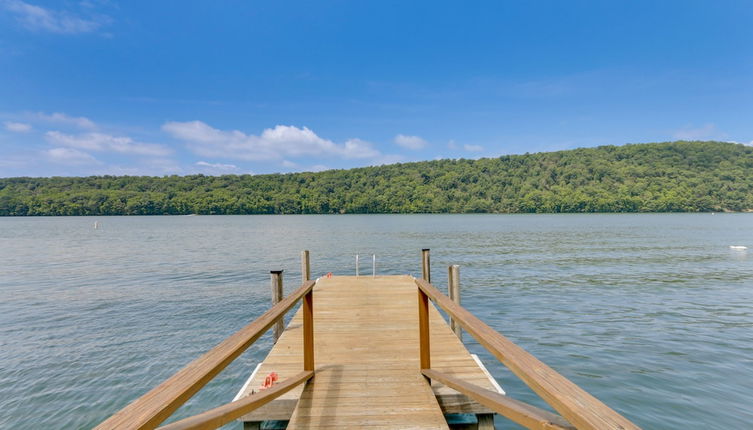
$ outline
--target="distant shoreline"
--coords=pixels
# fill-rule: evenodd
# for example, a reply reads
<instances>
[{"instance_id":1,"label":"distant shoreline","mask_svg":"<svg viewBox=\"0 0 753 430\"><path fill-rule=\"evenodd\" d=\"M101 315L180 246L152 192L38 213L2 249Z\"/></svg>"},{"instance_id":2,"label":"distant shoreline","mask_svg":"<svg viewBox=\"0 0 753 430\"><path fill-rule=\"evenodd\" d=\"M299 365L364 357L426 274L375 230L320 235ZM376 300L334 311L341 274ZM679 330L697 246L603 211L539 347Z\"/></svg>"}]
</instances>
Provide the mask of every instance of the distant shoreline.
<instances>
[{"instance_id":1,"label":"distant shoreline","mask_svg":"<svg viewBox=\"0 0 753 430\"><path fill-rule=\"evenodd\" d=\"M117 176L30 178L0 178L0 216L220 215L285 214L316 214L541 213L652 213L753 212L753 147L725 142L691 142L680 141L589 148L473 160L451 159L317 172L257 175L135 177Z\"/></svg>"},{"instance_id":2,"label":"distant shoreline","mask_svg":"<svg viewBox=\"0 0 753 430\"><path fill-rule=\"evenodd\" d=\"M239 216L349 216L378 215L404 215L408 216L413 215L419 216L432 215L475 215L479 216L490 215L653 215L676 214L746 214L753 213L753 208L739 211L725 211L663 212L556 212L516 213L494 213L490 212L486 213L477 212L471 213L345 213L341 214L323 213L312 213L298 214L294 213L284 214L260 214L256 213L248 214L149 214L137 215L131 214L127 215L119 214L95 215L0 215L0 218L19 218L68 217L104 218L111 217L179 217L204 216L209 217L230 216L232 217Z\"/></svg>"}]
</instances>

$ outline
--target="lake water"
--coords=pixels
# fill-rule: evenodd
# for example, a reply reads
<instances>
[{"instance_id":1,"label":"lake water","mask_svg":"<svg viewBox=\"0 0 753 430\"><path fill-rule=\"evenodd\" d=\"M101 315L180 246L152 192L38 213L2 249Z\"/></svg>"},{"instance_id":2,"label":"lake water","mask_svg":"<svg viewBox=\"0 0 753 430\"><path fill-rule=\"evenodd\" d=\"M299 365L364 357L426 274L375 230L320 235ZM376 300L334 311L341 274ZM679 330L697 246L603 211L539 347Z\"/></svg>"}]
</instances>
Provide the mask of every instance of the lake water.
<instances>
[{"instance_id":1,"label":"lake water","mask_svg":"<svg viewBox=\"0 0 753 430\"><path fill-rule=\"evenodd\" d=\"M420 274L420 248L431 247L434 284L446 288L446 265L460 264L463 305L499 331L645 429L751 428L753 421L753 214L647 214L639 215L391 215L0 218L0 428L91 428L269 308L269 270L285 269L286 292L300 284L299 251L311 250L312 274L353 274L355 253L369 256L361 272L370 272L370 254L377 254L378 274ZM254 366L270 350L271 338L268 334L174 415L181 418L231 400ZM481 358L511 396L541 406L536 396L466 334L466 345ZM730 250L730 245L748 245L748 251Z\"/></svg>"}]
</instances>

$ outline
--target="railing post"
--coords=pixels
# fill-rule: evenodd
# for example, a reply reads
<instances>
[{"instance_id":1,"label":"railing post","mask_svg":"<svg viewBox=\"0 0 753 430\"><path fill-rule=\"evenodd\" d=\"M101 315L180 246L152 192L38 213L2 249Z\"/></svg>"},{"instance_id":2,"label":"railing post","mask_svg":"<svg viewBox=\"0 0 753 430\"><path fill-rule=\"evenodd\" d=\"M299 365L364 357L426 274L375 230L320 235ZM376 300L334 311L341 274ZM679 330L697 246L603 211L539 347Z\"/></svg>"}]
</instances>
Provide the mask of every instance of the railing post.
<instances>
[{"instance_id":1,"label":"railing post","mask_svg":"<svg viewBox=\"0 0 753 430\"><path fill-rule=\"evenodd\" d=\"M376 256L374 253L372 256L372 277L375 277L376 275Z\"/></svg>"},{"instance_id":2,"label":"railing post","mask_svg":"<svg viewBox=\"0 0 753 430\"><path fill-rule=\"evenodd\" d=\"M431 284L430 263L430 249L426 248L422 250L422 279L423 279Z\"/></svg>"},{"instance_id":3,"label":"railing post","mask_svg":"<svg viewBox=\"0 0 753 430\"><path fill-rule=\"evenodd\" d=\"M428 296L418 287L418 304L419 326L420 369L431 369L430 348L429 314L429 309L428 305L429 301Z\"/></svg>"},{"instance_id":4,"label":"railing post","mask_svg":"<svg viewBox=\"0 0 753 430\"><path fill-rule=\"evenodd\" d=\"M356 270L356 277L359 277L359 256L360 255L356 254L356 260L355 258L356 264L355 268Z\"/></svg>"},{"instance_id":5,"label":"railing post","mask_svg":"<svg viewBox=\"0 0 753 430\"><path fill-rule=\"evenodd\" d=\"M314 339L313 316L313 288L303 297L303 351L304 371L314 371Z\"/></svg>"},{"instance_id":6,"label":"railing post","mask_svg":"<svg viewBox=\"0 0 753 430\"><path fill-rule=\"evenodd\" d=\"M461 306L460 290L459 269L459 265L452 265L448 267L448 294L451 300ZM450 316L450 324L451 328L462 343L462 330L460 325Z\"/></svg>"},{"instance_id":7,"label":"railing post","mask_svg":"<svg viewBox=\"0 0 753 430\"><path fill-rule=\"evenodd\" d=\"M306 281L310 280L310 270L309 251L305 250L301 252L301 269L302 283L306 282Z\"/></svg>"},{"instance_id":8,"label":"railing post","mask_svg":"<svg viewBox=\"0 0 753 430\"><path fill-rule=\"evenodd\" d=\"M276 271L270 271L271 277L272 304L273 306L280 302L283 298L283 279L282 270L278 270ZM283 317L275 323L274 328L274 341L276 342L281 335L284 329Z\"/></svg>"}]
</instances>

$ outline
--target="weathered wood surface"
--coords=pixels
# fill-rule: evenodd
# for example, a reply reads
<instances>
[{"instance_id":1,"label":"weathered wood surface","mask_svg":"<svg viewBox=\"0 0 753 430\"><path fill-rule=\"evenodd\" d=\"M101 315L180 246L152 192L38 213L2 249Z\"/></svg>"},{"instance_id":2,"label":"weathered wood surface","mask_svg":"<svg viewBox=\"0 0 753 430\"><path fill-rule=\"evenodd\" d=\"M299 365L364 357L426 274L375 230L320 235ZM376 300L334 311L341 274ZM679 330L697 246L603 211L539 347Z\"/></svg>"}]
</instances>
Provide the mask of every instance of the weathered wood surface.
<instances>
[{"instance_id":1,"label":"weathered wood surface","mask_svg":"<svg viewBox=\"0 0 753 430\"><path fill-rule=\"evenodd\" d=\"M529 429L540 430L576 430L568 422L558 415L492 391L484 389L459 379L444 374L434 370L426 369L421 372L433 380L439 381L450 387L455 389L488 406L500 414Z\"/></svg>"},{"instance_id":2,"label":"weathered wood surface","mask_svg":"<svg viewBox=\"0 0 753 430\"><path fill-rule=\"evenodd\" d=\"M280 302L283 298L283 271L270 271L271 281L272 303L273 306ZM281 335L284 329L284 324L281 318L274 326L274 339L277 340Z\"/></svg>"},{"instance_id":3,"label":"weathered wood surface","mask_svg":"<svg viewBox=\"0 0 753 430\"><path fill-rule=\"evenodd\" d=\"M452 265L448 267L448 295L452 301L461 306L459 270L459 265ZM460 326L450 317L450 327L462 341L462 331Z\"/></svg>"},{"instance_id":4,"label":"weathered wood surface","mask_svg":"<svg viewBox=\"0 0 753 430\"><path fill-rule=\"evenodd\" d=\"M456 304L448 297L439 292L434 286L422 279L416 279L415 282L422 291L509 369L576 428L584 430L634 430L640 428L637 426L517 345L484 323L469 312ZM444 371L433 366L432 370Z\"/></svg>"},{"instance_id":5,"label":"weathered wood surface","mask_svg":"<svg viewBox=\"0 0 753 430\"><path fill-rule=\"evenodd\" d=\"M194 416L186 418L159 428L159 430L210 430L218 428L233 421L244 414L268 403L276 398L308 380L314 375L313 371L309 370L300 373L271 387L264 390Z\"/></svg>"},{"instance_id":6,"label":"weathered wood surface","mask_svg":"<svg viewBox=\"0 0 753 430\"><path fill-rule=\"evenodd\" d=\"M405 276L378 276L374 278L337 277L320 279L314 290L315 377L304 387L298 387L272 402L242 417L242 421L281 420L292 419L289 428L355 428L361 426L393 428L447 428L443 413L492 413L488 409L436 381L429 383L419 371L418 293L412 277ZM451 330L433 305L429 304L432 368L491 390L495 389L485 374ZM258 389L266 375L274 371L283 380L303 370L302 345L302 311L298 311L247 387L247 393ZM438 403L444 403L444 411Z\"/></svg>"}]
</instances>

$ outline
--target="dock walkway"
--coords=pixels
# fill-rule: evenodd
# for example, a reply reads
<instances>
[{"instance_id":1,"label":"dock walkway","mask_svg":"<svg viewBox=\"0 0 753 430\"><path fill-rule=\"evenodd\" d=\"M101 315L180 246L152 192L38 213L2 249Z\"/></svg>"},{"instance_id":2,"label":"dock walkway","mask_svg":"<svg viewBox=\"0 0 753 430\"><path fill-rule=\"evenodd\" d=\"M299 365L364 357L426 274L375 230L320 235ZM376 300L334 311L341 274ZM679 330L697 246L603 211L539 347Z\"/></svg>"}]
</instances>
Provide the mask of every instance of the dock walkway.
<instances>
[{"instance_id":1,"label":"dock walkway","mask_svg":"<svg viewBox=\"0 0 753 430\"><path fill-rule=\"evenodd\" d=\"M413 429L494 429L494 413L531 430L636 430L640 428L460 306L458 265L448 266L449 297L431 284L429 249L422 249L422 277L398 276L332 277L309 280L309 251L301 251L302 285L282 298L282 271L270 271L274 305L266 312L101 423L95 430L154 430L274 325L277 341L264 361L257 367L233 401L159 427L163 430L212 430L240 419L245 429ZM477 357L469 353L458 337L460 327L543 399L556 413L507 397ZM285 315L300 303L301 307L285 329L282 322ZM280 381L262 390L261 385L276 372ZM437 307L450 316L453 329L445 322Z\"/></svg>"},{"instance_id":2,"label":"dock walkway","mask_svg":"<svg viewBox=\"0 0 753 430\"><path fill-rule=\"evenodd\" d=\"M414 278L407 276L347 277L320 278L314 288L314 336L315 378L242 418L248 428L255 428L254 423L270 420L289 420L288 429L313 428L380 428L447 429L448 425L444 415L450 413L492 414L491 410L434 381L431 386L420 370L419 357L418 297ZM432 368L493 391L498 391L498 387L451 330L434 306L429 305ZM302 310L299 310L239 396L244 396L258 390L267 374L277 372L281 381L302 371L303 365L301 346L303 341L302 326Z\"/></svg>"}]
</instances>

